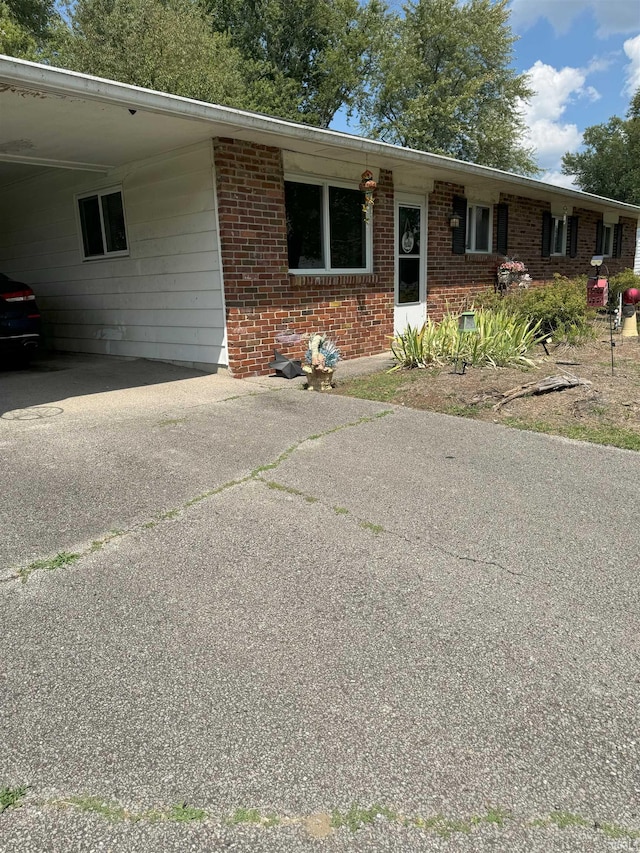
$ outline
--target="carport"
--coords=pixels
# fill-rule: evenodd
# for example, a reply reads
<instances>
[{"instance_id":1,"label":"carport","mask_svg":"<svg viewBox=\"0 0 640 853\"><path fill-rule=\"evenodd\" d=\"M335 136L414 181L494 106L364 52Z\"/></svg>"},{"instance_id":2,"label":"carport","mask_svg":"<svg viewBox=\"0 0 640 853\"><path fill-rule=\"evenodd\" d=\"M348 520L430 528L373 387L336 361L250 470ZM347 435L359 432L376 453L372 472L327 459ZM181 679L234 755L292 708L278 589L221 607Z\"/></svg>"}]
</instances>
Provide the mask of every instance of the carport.
<instances>
[{"instance_id":1,"label":"carport","mask_svg":"<svg viewBox=\"0 0 640 853\"><path fill-rule=\"evenodd\" d=\"M156 359L209 370L228 364L224 289L217 215L212 139L222 137L276 145L286 132L290 149L316 156L326 145L311 128L5 57L0 57L0 270L34 287L42 313L47 344L56 350ZM343 159L360 160L359 150L344 151Z\"/></svg>"}]
</instances>

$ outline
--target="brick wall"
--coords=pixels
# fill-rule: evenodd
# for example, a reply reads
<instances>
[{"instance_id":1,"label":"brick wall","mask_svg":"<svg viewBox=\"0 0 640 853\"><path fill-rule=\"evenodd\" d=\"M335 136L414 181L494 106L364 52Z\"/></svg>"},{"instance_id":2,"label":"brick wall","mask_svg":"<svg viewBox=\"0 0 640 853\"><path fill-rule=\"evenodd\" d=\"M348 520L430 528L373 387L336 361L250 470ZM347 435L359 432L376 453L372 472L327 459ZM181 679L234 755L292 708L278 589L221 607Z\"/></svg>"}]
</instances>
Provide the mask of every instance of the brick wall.
<instances>
[{"instance_id":1,"label":"brick wall","mask_svg":"<svg viewBox=\"0 0 640 853\"><path fill-rule=\"evenodd\" d=\"M288 274L287 241L282 160L279 149L223 138L214 140L218 209L224 278L230 371L238 377L268 373L274 347L293 358L302 358L307 345L303 342L290 345L276 343L276 335L284 330L304 335L323 330L335 340L345 358L379 353L388 347L393 328L393 189L391 172L380 171L373 226L374 266L372 274L300 276Z\"/></svg>"},{"instance_id":2,"label":"brick wall","mask_svg":"<svg viewBox=\"0 0 640 853\"><path fill-rule=\"evenodd\" d=\"M453 206L453 196L465 196L465 189L463 185L440 182L435 181L433 192L429 195L428 220L427 298L427 313L430 318L437 320L449 311L459 311L473 302L473 294L484 290L493 283L493 273L497 256L478 255L468 254L455 256L452 252L452 232L450 226L450 218Z\"/></svg>"},{"instance_id":3,"label":"brick wall","mask_svg":"<svg viewBox=\"0 0 640 853\"><path fill-rule=\"evenodd\" d=\"M440 319L448 310L459 311L472 302L474 294L494 286L496 268L503 256L496 254L479 254L453 255L451 248L451 231L449 223L454 195L466 195L464 186L436 181L429 199L429 223L427 295L427 312L432 319ZM560 256L543 258L541 254L542 212L551 210L550 203L502 193L499 200L509 205L508 255L524 262L535 284L540 285L551 282L555 273L572 277L590 273L589 262L596 249L596 222L602 219L601 214L587 209L574 209L573 214L578 217L578 257ZM623 227L622 257L605 259L611 275L633 265L635 250L636 220L620 217ZM497 246L496 217L494 208L492 245Z\"/></svg>"},{"instance_id":4,"label":"brick wall","mask_svg":"<svg viewBox=\"0 0 640 853\"><path fill-rule=\"evenodd\" d=\"M340 275L289 275L288 266L283 166L280 149L220 137L214 141L230 371L238 377L268 373L274 347L292 358L302 358L307 344L277 344L276 336L285 330L303 335L322 330L334 338L346 359L387 350L393 330L394 274L394 205L392 172L380 170L373 220L373 274ZM465 186L437 181L429 198L427 282L427 313L436 320L449 310L458 311L471 303L476 293L494 286L496 268L503 256L480 254L453 255L450 219L454 195L465 195ZM508 255L524 261L536 285L552 281L554 273L572 276L590 272L589 260L595 252L596 224L601 216L585 208L573 211L579 217L578 256L541 258L542 211L551 209L547 203L505 193L499 200L509 205ZM622 258L606 260L611 274L634 264L636 220L620 218L624 226ZM497 240L495 214L493 246Z\"/></svg>"}]
</instances>

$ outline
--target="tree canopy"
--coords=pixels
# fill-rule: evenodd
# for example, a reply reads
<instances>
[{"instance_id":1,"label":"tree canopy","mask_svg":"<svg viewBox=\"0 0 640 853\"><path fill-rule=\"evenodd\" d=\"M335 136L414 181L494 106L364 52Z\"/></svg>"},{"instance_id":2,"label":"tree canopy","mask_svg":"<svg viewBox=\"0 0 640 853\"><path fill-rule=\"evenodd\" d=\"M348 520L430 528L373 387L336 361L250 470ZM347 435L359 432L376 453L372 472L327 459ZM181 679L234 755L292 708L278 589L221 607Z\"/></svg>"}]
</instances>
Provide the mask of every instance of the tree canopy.
<instances>
[{"instance_id":1,"label":"tree canopy","mask_svg":"<svg viewBox=\"0 0 640 853\"><path fill-rule=\"evenodd\" d=\"M71 27L59 36L54 57L55 64L78 71L183 96L240 107L248 106L246 93L248 70L239 52L232 47L226 35L213 32L200 7L189 0L78 0L72 11Z\"/></svg>"},{"instance_id":2,"label":"tree canopy","mask_svg":"<svg viewBox=\"0 0 640 853\"><path fill-rule=\"evenodd\" d=\"M256 89L259 109L327 128L339 108L353 103L354 94L368 74L374 34L381 28L385 9L379 0L370 0L362 6L357 0L203 0L216 30L228 33L233 44L248 62L258 62L260 67L260 82Z\"/></svg>"},{"instance_id":3,"label":"tree canopy","mask_svg":"<svg viewBox=\"0 0 640 853\"><path fill-rule=\"evenodd\" d=\"M586 129L583 136L584 151L577 153L566 153L562 159L562 173L574 177L577 184L584 191L615 199L632 204L640 205L640 88L631 101L626 120L614 116L605 124L591 126Z\"/></svg>"},{"instance_id":4,"label":"tree canopy","mask_svg":"<svg viewBox=\"0 0 640 853\"><path fill-rule=\"evenodd\" d=\"M51 25L58 19L53 0L0 0L0 53L12 56L34 60L39 58L39 50L49 37Z\"/></svg>"},{"instance_id":5,"label":"tree canopy","mask_svg":"<svg viewBox=\"0 0 640 853\"><path fill-rule=\"evenodd\" d=\"M7 54L45 61L74 70L198 99L243 108L327 127L341 108L357 116L362 130L371 137L528 175L537 172L531 151L523 143L524 129L521 106L531 93L525 78L510 67L515 39L509 26L508 0L409 0L400 15L389 11L382 0L67 0L66 14L59 16L51 0L0 0L0 46Z\"/></svg>"},{"instance_id":6,"label":"tree canopy","mask_svg":"<svg viewBox=\"0 0 640 853\"><path fill-rule=\"evenodd\" d=\"M507 0L469 0L464 4L451 0L412 0L403 7L403 15L389 16L377 53L377 61L358 105L361 126L368 135L401 145L453 156L468 161L528 174L538 172L531 152L521 141L525 127L520 111L521 105L531 94L524 76L516 74L510 66L515 38L509 26Z\"/></svg>"}]
</instances>

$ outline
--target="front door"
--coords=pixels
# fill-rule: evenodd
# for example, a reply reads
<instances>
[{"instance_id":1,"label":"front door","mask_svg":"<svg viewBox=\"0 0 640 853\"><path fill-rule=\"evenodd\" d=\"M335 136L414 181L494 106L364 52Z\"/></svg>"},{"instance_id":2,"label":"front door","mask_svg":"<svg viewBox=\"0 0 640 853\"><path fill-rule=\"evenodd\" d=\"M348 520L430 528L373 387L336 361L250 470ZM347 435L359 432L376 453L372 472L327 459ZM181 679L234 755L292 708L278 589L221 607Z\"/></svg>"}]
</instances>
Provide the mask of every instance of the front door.
<instances>
[{"instance_id":1,"label":"front door","mask_svg":"<svg viewBox=\"0 0 640 853\"><path fill-rule=\"evenodd\" d=\"M396 333L404 331L408 325L420 328L425 321L426 317L426 199L420 196L396 195L395 235L395 290L394 329Z\"/></svg>"}]
</instances>

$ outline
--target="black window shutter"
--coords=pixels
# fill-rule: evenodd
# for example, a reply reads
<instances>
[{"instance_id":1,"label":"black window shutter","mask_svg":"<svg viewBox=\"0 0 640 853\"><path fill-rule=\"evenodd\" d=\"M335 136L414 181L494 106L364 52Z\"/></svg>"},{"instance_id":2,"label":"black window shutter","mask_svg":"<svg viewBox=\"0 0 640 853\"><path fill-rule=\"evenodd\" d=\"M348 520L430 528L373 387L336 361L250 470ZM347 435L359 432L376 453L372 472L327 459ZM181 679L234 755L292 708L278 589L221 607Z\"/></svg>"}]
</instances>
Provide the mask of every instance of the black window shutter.
<instances>
[{"instance_id":1,"label":"black window shutter","mask_svg":"<svg viewBox=\"0 0 640 853\"><path fill-rule=\"evenodd\" d=\"M542 240L541 257L550 257L551 253L551 243L552 217L550 211L543 211L542 216Z\"/></svg>"},{"instance_id":2,"label":"black window shutter","mask_svg":"<svg viewBox=\"0 0 640 853\"><path fill-rule=\"evenodd\" d=\"M568 219L568 253L570 258L575 258L578 253L578 246L577 242L578 236L578 216L570 216Z\"/></svg>"},{"instance_id":3,"label":"black window shutter","mask_svg":"<svg viewBox=\"0 0 640 853\"><path fill-rule=\"evenodd\" d=\"M621 223L614 226L613 234L613 238L612 257L622 257L622 244L623 230L623 226Z\"/></svg>"},{"instance_id":4,"label":"black window shutter","mask_svg":"<svg viewBox=\"0 0 640 853\"><path fill-rule=\"evenodd\" d=\"M456 228L452 228L452 253L460 255L466 253L466 232L467 210L467 198L459 196L453 196L453 213L459 217L460 221L460 225Z\"/></svg>"},{"instance_id":5,"label":"black window shutter","mask_svg":"<svg viewBox=\"0 0 640 853\"><path fill-rule=\"evenodd\" d=\"M497 253L507 256L508 252L508 205L505 203L501 203L496 206L497 218Z\"/></svg>"},{"instance_id":6,"label":"black window shutter","mask_svg":"<svg viewBox=\"0 0 640 853\"><path fill-rule=\"evenodd\" d=\"M603 254L604 228L603 220L599 220L596 225L596 239L595 250L594 254L599 255Z\"/></svg>"}]
</instances>

